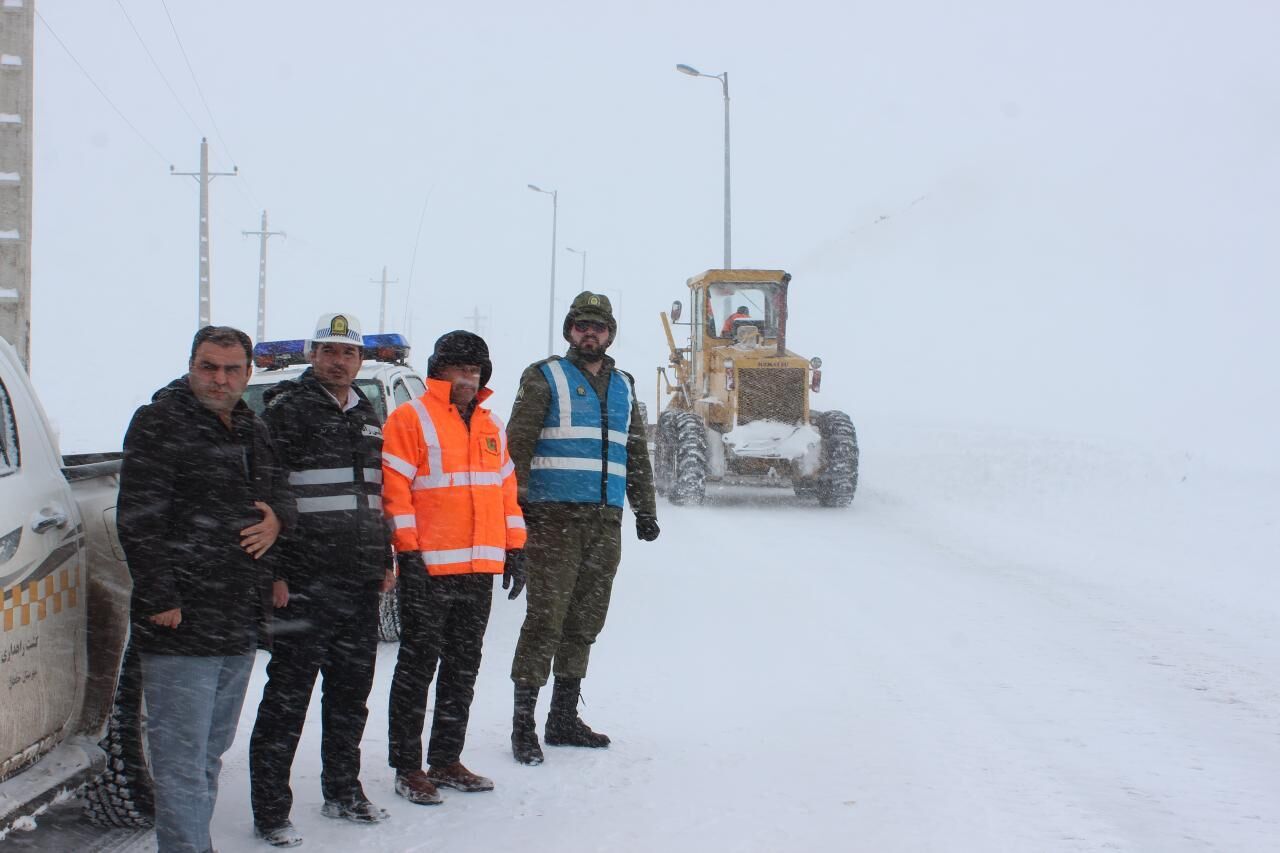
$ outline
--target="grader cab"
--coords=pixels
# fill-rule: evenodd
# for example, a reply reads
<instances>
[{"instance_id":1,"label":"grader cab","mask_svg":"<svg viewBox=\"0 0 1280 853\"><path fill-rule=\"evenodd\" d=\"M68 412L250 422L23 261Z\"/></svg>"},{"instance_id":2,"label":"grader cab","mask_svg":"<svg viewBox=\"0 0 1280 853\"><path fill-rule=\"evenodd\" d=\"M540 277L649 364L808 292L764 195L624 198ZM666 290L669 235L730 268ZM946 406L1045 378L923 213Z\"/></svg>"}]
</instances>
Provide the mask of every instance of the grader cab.
<instances>
[{"instance_id":1,"label":"grader cab","mask_svg":"<svg viewBox=\"0 0 1280 853\"><path fill-rule=\"evenodd\" d=\"M669 366L658 368L659 416L655 432L655 474L658 491L676 504L701 503L708 482L789 487L800 497L816 497L821 506L848 506L857 487L858 449L853 421L843 411L811 411L810 394L820 390L822 360L805 358L785 348L790 274L779 270L710 270L688 280L690 295L689 319L681 324L684 308L679 301L661 315L670 351ZM688 326L688 344L678 347L672 325Z\"/></svg>"}]
</instances>

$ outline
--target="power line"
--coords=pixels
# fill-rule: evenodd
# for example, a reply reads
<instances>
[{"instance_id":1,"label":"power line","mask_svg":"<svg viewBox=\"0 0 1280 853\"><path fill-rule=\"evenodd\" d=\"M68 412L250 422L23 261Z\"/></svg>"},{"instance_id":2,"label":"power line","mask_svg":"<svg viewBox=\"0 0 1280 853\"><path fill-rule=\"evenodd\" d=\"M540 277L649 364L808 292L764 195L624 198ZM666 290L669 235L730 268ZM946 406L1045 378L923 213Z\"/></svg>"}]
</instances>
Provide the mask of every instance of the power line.
<instances>
[{"instance_id":1,"label":"power line","mask_svg":"<svg viewBox=\"0 0 1280 853\"><path fill-rule=\"evenodd\" d=\"M434 183L425 197L418 225L407 283L404 314L404 321L407 330L410 323L409 312L409 306L412 293L413 277L420 240L421 233L429 200L434 190Z\"/></svg>"},{"instance_id":2,"label":"power line","mask_svg":"<svg viewBox=\"0 0 1280 853\"><path fill-rule=\"evenodd\" d=\"M73 62L108 104L128 127L167 165L171 162L171 158L167 158L129 119L123 112L110 98L57 34L40 12L36 9L36 16Z\"/></svg>"},{"instance_id":3,"label":"power line","mask_svg":"<svg viewBox=\"0 0 1280 853\"><path fill-rule=\"evenodd\" d=\"M164 10L186 65L199 97L209 117L216 136L227 157L234 163L238 162L236 157L231 152L222 134L219 126L200 85L194 69L168 7L166 0L161 0L161 4ZM244 185L249 191L252 200L259 209L263 207L246 180Z\"/></svg>"},{"instance_id":4,"label":"power line","mask_svg":"<svg viewBox=\"0 0 1280 853\"><path fill-rule=\"evenodd\" d=\"M142 48L151 62L154 68L182 111L190 121L198 133L203 133L202 129L187 109L155 58L149 49L131 17L123 4L122 0L115 1L129 24Z\"/></svg>"}]
</instances>

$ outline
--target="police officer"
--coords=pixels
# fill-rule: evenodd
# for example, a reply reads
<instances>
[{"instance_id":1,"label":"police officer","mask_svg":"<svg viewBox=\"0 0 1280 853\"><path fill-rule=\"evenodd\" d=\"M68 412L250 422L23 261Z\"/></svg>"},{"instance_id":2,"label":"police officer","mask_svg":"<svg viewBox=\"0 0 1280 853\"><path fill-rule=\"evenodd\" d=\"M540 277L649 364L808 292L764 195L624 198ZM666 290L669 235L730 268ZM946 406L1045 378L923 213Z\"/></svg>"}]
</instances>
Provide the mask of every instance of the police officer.
<instances>
[{"instance_id":1,"label":"police officer","mask_svg":"<svg viewBox=\"0 0 1280 853\"><path fill-rule=\"evenodd\" d=\"M512 745L517 762L536 765L543 761L534 715L538 694L554 667L555 683L545 734L548 745L607 748L610 738L587 727L577 713L581 682L587 671L589 650L605 622L613 582L621 555L621 525L624 495L634 511L638 538L651 542L659 536L652 475L644 426L631 375L617 369L606 351L616 336L617 326L608 297L585 291L576 296L563 323L563 334L570 345L566 356L539 361L524 370L508 427L511 456L516 469L527 526L527 611L512 665L515 698Z\"/></svg>"},{"instance_id":2,"label":"police officer","mask_svg":"<svg viewBox=\"0 0 1280 853\"><path fill-rule=\"evenodd\" d=\"M303 841L288 819L291 808L290 771L317 674L322 676L322 815L364 823L379 822L389 814L368 801L359 780L360 746L375 667L379 592L394 585L389 538L381 511L382 432L378 415L354 381L363 359L359 320L350 314L322 314L307 354L311 365L297 380L283 381L267 391L264 417L284 464L297 500L299 520L284 541L272 591L276 617L272 654L250 746L251 799L257 835L273 846L292 847Z\"/></svg>"}]
</instances>

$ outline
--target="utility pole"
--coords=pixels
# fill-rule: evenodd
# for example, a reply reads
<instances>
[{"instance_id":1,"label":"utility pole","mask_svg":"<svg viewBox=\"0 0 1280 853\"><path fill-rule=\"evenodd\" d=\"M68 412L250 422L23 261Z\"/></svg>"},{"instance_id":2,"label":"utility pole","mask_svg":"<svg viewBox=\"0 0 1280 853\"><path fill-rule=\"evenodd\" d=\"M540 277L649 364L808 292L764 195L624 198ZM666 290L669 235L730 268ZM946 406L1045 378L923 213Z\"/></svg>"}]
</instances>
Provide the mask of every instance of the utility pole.
<instances>
[{"instance_id":1,"label":"utility pole","mask_svg":"<svg viewBox=\"0 0 1280 853\"><path fill-rule=\"evenodd\" d=\"M398 280L389 280L387 277L387 268L385 265L382 269L381 279L371 279L370 282L381 285L381 290L378 332L381 334L386 332L385 325L387 290L387 285L391 283L398 283Z\"/></svg>"},{"instance_id":2,"label":"utility pole","mask_svg":"<svg viewBox=\"0 0 1280 853\"><path fill-rule=\"evenodd\" d=\"M280 236L288 238L284 231L275 232L268 230L268 215L266 210L262 211L261 230L257 231L242 231L243 236L259 236L260 240L259 286L258 291L257 332L256 342L263 342L266 338L265 326L266 306L267 243L270 236Z\"/></svg>"},{"instance_id":3,"label":"utility pole","mask_svg":"<svg viewBox=\"0 0 1280 853\"><path fill-rule=\"evenodd\" d=\"M31 284L33 64L35 8L33 3L4 2L0 12L0 336L13 345L25 367L30 368L30 320Z\"/></svg>"},{"instance_id":4,"label":"utility pole","mask_svg":"<svg viewBox=\"0 0 1280 853\"><path fill-rule=\"evenodd\" d=\"M196 179L200 186L199 202L200 206L199 221L199 280L198 329L210 325L210 282L209 204L208 187L211 180L219 176L238 176L238 167L233 167L233 172L209 172L207 138L201 138L200 172L176 172L174 166L170 165L170 173L174 176L190 176Z\"/></svg>"},{"instance_id":5,"label":"utility pole","mask_svg":"<svg viewBox=\"0 0 1280 853\"><path fill-rule=\"evenodd\" d=\"M464 319L472 320L473 330L477 335L481 335L481 321L487 319L487 315L480 314L478 306L476 306L471 315L466 315Z\"/></svg>"}]
</instances>

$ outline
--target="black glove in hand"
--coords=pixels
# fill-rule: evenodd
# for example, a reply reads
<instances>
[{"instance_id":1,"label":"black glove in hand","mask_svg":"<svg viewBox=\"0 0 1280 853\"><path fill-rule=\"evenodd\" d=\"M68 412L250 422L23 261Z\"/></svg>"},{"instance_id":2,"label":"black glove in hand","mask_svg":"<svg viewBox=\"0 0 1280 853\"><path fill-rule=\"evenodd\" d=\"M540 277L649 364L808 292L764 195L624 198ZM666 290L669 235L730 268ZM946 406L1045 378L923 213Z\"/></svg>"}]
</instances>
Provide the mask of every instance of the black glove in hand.
<instances>
[{"instance_id":1,"label":"black glove in hand","mask_svg":"<svg viewBox=\"0 0 1280 853\"><path fill-rule=\"evenodd\" d=\"M506 589L510 586L509 600L515 600L526 585L526 558L522 549L507 550L504 565L502 588Z\"/></svg>"},{"instance_id":2,"label":"black glove in hand","mask_svg":"<svg viewBox=\"0 0 1280 853\"><path fill-rule=\"evenodd\" d=\"M396 558L399 569L401 575L412 573L422 575L426 575L426 567L420 551L405 551L396 553Z\"/></svg>"},{"instance_id":3,"label":"black glove in hand","mask_svg":"<svg viewBox=\"0 0 1280 853\"><path fill-rule=\"evenodd\" d=\"M653 541L658 538L660 531L656 516L646 514L636 515L636 529L638 538L644 541Z\"/></svg>"}]
</instances>

